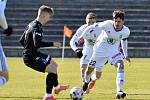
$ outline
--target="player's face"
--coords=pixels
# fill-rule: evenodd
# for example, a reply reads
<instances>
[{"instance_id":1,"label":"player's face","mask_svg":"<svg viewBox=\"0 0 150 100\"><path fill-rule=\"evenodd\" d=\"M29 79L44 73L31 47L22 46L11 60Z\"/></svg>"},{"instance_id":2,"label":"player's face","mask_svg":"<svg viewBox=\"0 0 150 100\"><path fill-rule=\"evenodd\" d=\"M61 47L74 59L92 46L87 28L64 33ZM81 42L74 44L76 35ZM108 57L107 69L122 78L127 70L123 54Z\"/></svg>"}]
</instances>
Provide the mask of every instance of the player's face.
<instances>
[{"instance_id":1,"label":"player's face","mask_svg":"<svg viewBox=\"0 0 150 100\"><path fill-rule=\"evenodd\" d=\"M125 21L119 18L115 19L114 20L115 24L115 28L118 30L122 29L124 22Z\"/></svg>"},{"instance_id":2,"label":"player's face","mask_svg":"<svg viewBox=\"0 0 150 100\"><path fill-rule=\"evenodd\" d=\"M44 24L48 23L52 18L52 14L46 13L45 13L43 17L44 21Z\"/></svg>"},{"instance_id":3,"label":"player's face","mask_svg":"<svg viewBox=\"0 0 150 100\"><path fill-rule=\"evenodd\" d=\"M92 16L87 16L86 19L86 23L89 25L91 25L95 23L96 22L96 18Z\"/></svg>"}]
</instances>

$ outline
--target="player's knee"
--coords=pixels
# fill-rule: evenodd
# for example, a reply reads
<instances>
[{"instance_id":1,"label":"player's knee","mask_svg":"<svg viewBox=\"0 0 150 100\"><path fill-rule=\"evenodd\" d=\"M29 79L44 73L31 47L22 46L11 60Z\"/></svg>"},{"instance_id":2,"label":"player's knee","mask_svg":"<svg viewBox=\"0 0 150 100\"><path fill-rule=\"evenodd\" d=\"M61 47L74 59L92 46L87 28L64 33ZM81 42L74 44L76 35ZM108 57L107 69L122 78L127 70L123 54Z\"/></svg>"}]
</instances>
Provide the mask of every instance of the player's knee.
<instances>
[{"instance_id":1,"label":"player's knee","mask_svg":"<svg viewBox=\"0 0 150 100\"><path fill-rule=\"evenodd\" d=\"M124 64L122 60L119 60L115 65L116 68L117 66L117 69L124 69Z\"/></svg>"},{"instance_id":2,"label":"player's knee","mask_svg":"<svg viewBox=\"0 0 150 100\"><path fill-rule=\"evenodd\" d=\"M81 67L81 71L83 74L86 70L86 67Z\"/></svg>"},{"instance_id":3,"label":"player's knee","mask_svg":"<svg viewBox=\"0 0 150 100\"><path fill-rule=\"evenodd\" d=\"M102 72L96 72L96 76L97 80L101 78L102 74Z\"/></svg>"},{"instance_id":4,"label":"player's knee","mask_svg":"<svg viewBox=\"0 0 150 100\"><path fill-rule=\"evenodd\" d=\"M9 79L9 77L5 77L6 82L4 83L7 83Z\"/></svg>"},{"instance_id":5,"label":"player's knee","mask_svg":"<svg viewBox=\"0 0 150 100\"><path fill-rule=\"evenodd\" d=\"M87 67L89 68L86 70L86 74L88 75L92 73L94 69L94 68Z\"/></svg>"},{"instance_id":6,"label":"player's knee","mask_svg":"<svg viewBox=\"0 0 150 100\"><path fill-rule=\"evenodd\" d=\"M9 75L5 76L6 82L9 80L9 76L7 76Z\"/></svg>"},{"instance_id":7,"label":"player's knee","mask_svg":"<svg viewBox=\"0 0 150 100\"><path fill-rule=\"evenodd\" d=\"M9 76L8 71L2 71L4 72L0 72L0 76L4 77L6 80L7 82L9 80Z\"/></svg>"},{"instance_id":8,"label":"player's knee","mask_svg":"<svg viewBox=\"0 0 150 100\"><path fill-rule=\"evenodd\" d=\"M7 83L9 78L8 75L0 75L0 86L1 86Z\"/></svg>"},{"instance_id":9,"label":"player's knee","mask_svg":"<svg viewBox=\"0 0 150 100\"><path fill-rule=\"evenodd\" d=\"M52 66L57 68L58 66L58 64L53 60L51 60L50 65L52 65Z\"/></svg>"}]
</instances>

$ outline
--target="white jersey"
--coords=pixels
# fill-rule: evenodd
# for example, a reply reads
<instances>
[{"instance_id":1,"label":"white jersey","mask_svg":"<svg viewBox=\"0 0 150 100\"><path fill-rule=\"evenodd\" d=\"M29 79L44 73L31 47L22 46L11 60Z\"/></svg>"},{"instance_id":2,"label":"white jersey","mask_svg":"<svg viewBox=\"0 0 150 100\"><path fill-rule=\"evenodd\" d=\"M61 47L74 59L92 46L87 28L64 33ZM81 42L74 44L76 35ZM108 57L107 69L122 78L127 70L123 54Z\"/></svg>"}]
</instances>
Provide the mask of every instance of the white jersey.
<instances>
[{"instance_id":1,"label":"white jersey","mask_svg":"<svg viewBox=\"0 0 150 100\"><path fill-rule=\"evenodd\" d=\"M83 25L77 29L76 33L75 33L70 41L70 45L71 47L74 51L78 49L78 47L76 45L77 40L81 35L85 29L86 29L88 25L86 24Z\"/></svg>"},{"instance_id":2,"label":"white jersey","mask_svg":"<svg viewBox=\"0 0 150 100\"><path fill-rule=\"evenodd\" d=\"M114 21L110 20L108 20L103 22L97 23L99 24L99 28L104 30L106 32L103 32L100 34L94 47L95 53L99 55L96 56L105 57L109 56L112 50L118 50L120 43L121 40L127 38L129 36L130 32L131 31L127 28L129 27L123 26L123 27L120 31L116 31L114 27Z\"/></svg>"},{"instance_id":3,"label":"white jersey","mask_svg":"<svg viewBox=\"0 0 150 100\"><path fill-rule=\"evenodd\" d=\"M99 29L98 24L96 23L93 25L88 26L82 34L81 37L85 38L84 39L84 43L83 54L87 54L88 53L90 55L92 55L93 49L93 47L99 35L102 31L103 30Z\"/></svg>"}]
</instances>

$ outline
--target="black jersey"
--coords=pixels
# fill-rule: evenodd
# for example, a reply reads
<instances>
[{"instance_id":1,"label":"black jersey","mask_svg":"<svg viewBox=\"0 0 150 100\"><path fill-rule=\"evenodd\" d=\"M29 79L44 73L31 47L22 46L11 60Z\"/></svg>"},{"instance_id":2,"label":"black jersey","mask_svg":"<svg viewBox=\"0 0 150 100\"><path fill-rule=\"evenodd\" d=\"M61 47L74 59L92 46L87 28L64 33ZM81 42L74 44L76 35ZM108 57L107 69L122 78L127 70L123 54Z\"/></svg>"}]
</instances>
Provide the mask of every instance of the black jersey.
<instances>
[{"instance_id":1,"label":"black jersey","mask_svg":"<svg viewBox=\"0 0 150 100\"><path fill-rule=\"evenodd\" d=\"M36 21L32 21L27 27L20 39L20 42L24 48L24 49L29 50L36 50L41 47L46 47L53 46L53 42L46 42L42 41L43 34L42 25L41 23L35 20Z\"/></svg>"},{"instance_id":2,"label":"black jersey","mask_svg":"<svg viewBox=\"0 0 150 100\"><path fill-rule=\"evenodd\" d=\"M45 72L45 70L46 66L50 63L51 57L51 56L41 53L38 49L41 47L46 47L53 46L53 42L46 42L42 41L43 34L42 25L41 23L35 20L36 21L33 21L29 24L21 37L19 41L20 41L21 45L24 47L23 54L23 58L24 62L27 66L32 68L36 70L41 72Z\"/></svg>"}]
</instances>

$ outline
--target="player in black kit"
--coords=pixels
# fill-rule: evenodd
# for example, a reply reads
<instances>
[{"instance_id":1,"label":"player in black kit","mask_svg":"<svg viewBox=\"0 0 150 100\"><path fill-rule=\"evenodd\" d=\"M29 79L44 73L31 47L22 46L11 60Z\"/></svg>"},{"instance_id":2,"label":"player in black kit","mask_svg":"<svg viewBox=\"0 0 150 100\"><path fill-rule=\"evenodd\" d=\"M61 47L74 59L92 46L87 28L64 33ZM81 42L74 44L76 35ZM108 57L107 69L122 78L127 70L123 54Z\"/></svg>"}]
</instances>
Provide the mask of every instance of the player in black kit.
<instances>
[{"instance_id":1,"label":"player in black kit","mask_svg":"<svg viewBox=\"0 0 150 100\"><path fill-rule=\"evenodd\" d=\"M46 78L46 93L44 98L42 99L45 100L56 100L56 99L52 94L53 86L54 88L54 92L55 94L59 94L60 91L68 89L68 85L60 85L58 82L57 69L57 65L55 61L50 57L52 56L46 55L44 54L39 51L39 48L42 47L56 46L57 47L61 46L62 45L58 42L45 42L42 40L43 34L42 25L46 24L51 18L54 14L53 8L51 8L48 6L42 5L38 10L38 15L36 19L30 23L29 24L20 39L20 42L23 47L24 47L23 54L23 59L25 64L29 67L37 71L42 72L47 72L48 74Z\"/></svg>"}]
</instances>

